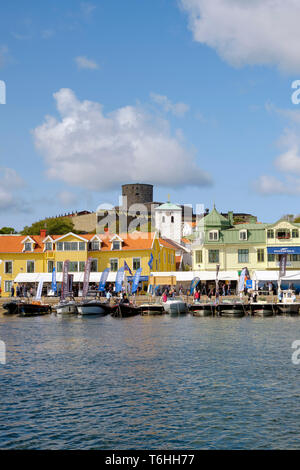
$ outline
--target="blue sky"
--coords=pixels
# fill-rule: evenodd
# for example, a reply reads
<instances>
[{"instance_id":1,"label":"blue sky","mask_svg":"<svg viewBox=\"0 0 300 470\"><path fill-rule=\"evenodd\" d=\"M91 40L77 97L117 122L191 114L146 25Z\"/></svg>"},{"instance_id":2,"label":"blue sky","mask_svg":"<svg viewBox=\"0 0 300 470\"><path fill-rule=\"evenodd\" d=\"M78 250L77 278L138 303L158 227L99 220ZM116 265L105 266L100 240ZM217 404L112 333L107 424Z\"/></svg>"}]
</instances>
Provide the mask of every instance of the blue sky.
<instances>
[{"instance_id":1,"label":"blue sky","mask_svg":"<svg viewBox=\"0 0 300 470\"><path fill-rule=\"evenodd\" d=\"M287 213L300 214L300 106L292 103L292 82L300 78L299 33L300 5L294 0L266 0L255 0L250 6L241 0L96 0L89 2L73 0L15 0L2 6L0 21L0 80L5 81L7 89L6 105L0 105L0 227L9 225L20 229L38 219L75 210L93 210L102 202L118 203L121 183L146 182L155 184L155 199L165 201L170 193L171 200L178 203L198 204L211 208L214 202L220 211L250 212L257 215L260 221L271 223Z\"/></svg>"}]
</instances>

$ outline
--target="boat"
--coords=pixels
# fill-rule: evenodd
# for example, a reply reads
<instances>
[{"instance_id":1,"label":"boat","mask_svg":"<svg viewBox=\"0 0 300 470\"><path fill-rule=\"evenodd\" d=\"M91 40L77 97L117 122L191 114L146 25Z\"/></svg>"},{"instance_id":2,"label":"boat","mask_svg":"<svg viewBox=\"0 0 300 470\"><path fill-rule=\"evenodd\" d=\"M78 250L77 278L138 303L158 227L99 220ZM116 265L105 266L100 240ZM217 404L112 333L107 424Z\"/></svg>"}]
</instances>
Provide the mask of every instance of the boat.
<instances>
[{"instance_id":1,"label":"boat","mask_svg":"<svg viewBox=\"0 0 300 470\"><path fill-rule=\"evenodd\" d=\"M52 310L50 305L46 304L42 304L38 301L32 301L31 303L23 302L25 303L20 303L18 307L18 312L19 316L28 317L36 316L40 316L50 314Z\"/></svg>"},{"instance_id":2,"label":"boat","mask_svg":"<svg viewBox=\"0 0 300 470\"><path fill-rule=\"evenodd\" d=\"M296 301L296 296L294 291L290 289L289 289L285 291L281 291L282 297L281 301L276 303L276 313L280 315L299 315L300 303Z\"/></svg>"},{"instance_id":3,"label":"boat","mask_svg":"<svg viewBox=\"0 0 300 470\"><path fill-rule=\"evenodd\" d=\"M146 303L139 306L142 315L160 315L164 313L165 311L164 307L162 304L158 303Z\"/></svg>"},{"instance_id":4,"label":"boat","mask_svg":"<svg viewBox=\"0 0 300 470\"><path fill-rule=\"evenodd\" d=\"M249 309L250 315L255 316L266 317L270 317L275 315L275 308L274 304L266 301L260 300L257 302L253 302L249 303L248 307Z\"/></svg>"},{"instance_id":5,"label":"boat","mask_svg":"<svg viewBox=\"0 0 300 470\"><path fill-rule=\"evenodd\" d=\"M93 315L104 316L111 312L111 307L109 303L102 302L99 300L87 300L82 302L77 305L78 314L82 316L86 316L90 315L91 316Z\"/></svg>"},{"instance_id":6,"label":"boat","mask_svg":"<svg viewBox=\"0 0 300 470\"><path fill-rule=\"evenodd\" d=\"M3 309L5 310L4 315L11 315L18 314L19 312L19 308L22 302L23 303L25 302L23 301L16 300L14 301L7 302L3 304Z\"/></svg>"},{"instance_id":7,"label":"boat","mask_svg":"<svg viewBox=\"0 0 300 470\"><path fill-rule=\"evenodd\" d=\"M196 302L188 306L189 310L193 315L193 316L202 317L213 316L215 312L215 305L212 303L206 303Z\"/></svg>"},{"instance_id":8,"label":"boat","mask_svg":"<svg viewBox=\"0 0 300 470\"><path fill-rule=\"evenodd\" d=\"M125 318L138 315L142 312L141 311L140 307L138 307L132 304L124 303L120 303L111 307L111 314L114 318L115 317Z\"/></svg>"},{"instance_id":9,"label":"boat","mask_svg":"<svg viewBox=\"0 0 300 470\"><path fill-rule=\"evenodd\" d=\"M246 312L245 304L243 302L239 301L224 301L216 305L216 311L219 316L226 317L239 318L244 316Z\"/></svg>"},{"instance_id":10,"label":"boat","mask_svg":"<svg viewBox=\"0 0 300 470\"><path fill-rule=\"evenodd\" d=\"M77 305L75 301L76 300L61 300L58 304L53 307L53 309L57 312L55 313L59 315L70 314L77 314Z\"/></svg>"},{"instance_id":11,"label":"boat","mask_svg":"<svg viewBox=\"0 0 300 470\"><path fill-rule=\"evenodd\" d=\"M184 314L188 312L188 308L186 303L180 298L176 297L174 298L169 299L165 302L163 302L164 309L167 313L172 314L181 315L179 314Z\"/></svg>"}]
</instances>

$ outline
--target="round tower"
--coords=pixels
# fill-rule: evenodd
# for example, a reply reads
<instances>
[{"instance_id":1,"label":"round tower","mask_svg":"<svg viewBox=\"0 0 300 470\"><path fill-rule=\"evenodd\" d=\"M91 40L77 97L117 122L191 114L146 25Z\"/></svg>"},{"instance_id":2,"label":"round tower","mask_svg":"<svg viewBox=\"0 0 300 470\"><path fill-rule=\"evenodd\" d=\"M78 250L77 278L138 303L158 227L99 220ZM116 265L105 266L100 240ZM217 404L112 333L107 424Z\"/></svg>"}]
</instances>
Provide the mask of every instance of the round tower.
<instances>
[{"instance_id":1,"label":"round tower","mask_svg":"<svg viewBox=\"0 0 300 470\"><path fill-rule=\"evenodd\" d=\"M134 184L128 184L122 185L122 197L124 202L124 197L127 197L127 208L134 204L143 204L153 202L153 185L149 184L141 184L138 183Z\"/></svg>"}]
</instances>

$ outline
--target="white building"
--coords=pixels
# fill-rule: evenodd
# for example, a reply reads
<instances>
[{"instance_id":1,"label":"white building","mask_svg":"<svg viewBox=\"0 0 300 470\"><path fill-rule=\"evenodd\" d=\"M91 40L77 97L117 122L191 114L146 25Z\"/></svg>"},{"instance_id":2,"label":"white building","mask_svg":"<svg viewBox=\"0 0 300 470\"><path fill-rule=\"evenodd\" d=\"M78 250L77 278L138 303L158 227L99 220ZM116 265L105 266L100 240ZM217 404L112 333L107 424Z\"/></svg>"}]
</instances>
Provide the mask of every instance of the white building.
<instances>
[{"instance_id":1,"label":"white building","mask_svg":"<svg viewBox=\"0 0 300 470\"><path fill-rule=\"evenodd\" d=\"M168 202L158 206L155 210L155 225L156 229L160 232L161 237L173 240L178 243L181 243L182 233L182 208L174 204Z\"/></svg>"}]
</instances>

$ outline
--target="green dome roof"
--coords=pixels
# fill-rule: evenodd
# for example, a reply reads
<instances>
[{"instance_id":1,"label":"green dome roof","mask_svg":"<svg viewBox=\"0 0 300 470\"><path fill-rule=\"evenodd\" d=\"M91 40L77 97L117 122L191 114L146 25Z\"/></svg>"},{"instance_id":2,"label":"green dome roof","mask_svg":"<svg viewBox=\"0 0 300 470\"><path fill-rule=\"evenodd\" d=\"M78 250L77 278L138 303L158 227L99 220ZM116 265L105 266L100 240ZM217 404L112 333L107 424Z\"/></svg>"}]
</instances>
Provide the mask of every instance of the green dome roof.
<instances>
[{"instance_id":1,"label":"green dome roof","mask_svg":"<svg viewBox=\"0 0 300 470\"><path fill-rule=\"evenodd\" d=\"M220 214L216 209L215 206L212 211L204 217L204 226L207 227L212 227L227 228L231 227L230 221L225 217Z\"/></svg>"},{"instance_id":2,"label":"green dome roof","mask_svg":"<svg viewBox=\"0 0 300 470\"><path fill-rule=\"evenodd\" d=\"M181 207L180 207L176 205L171 203L172 202L167 202L157 207L156 210L164 210L168 211L175 210L182 210Z\"/></svg>"}]
</instances>

